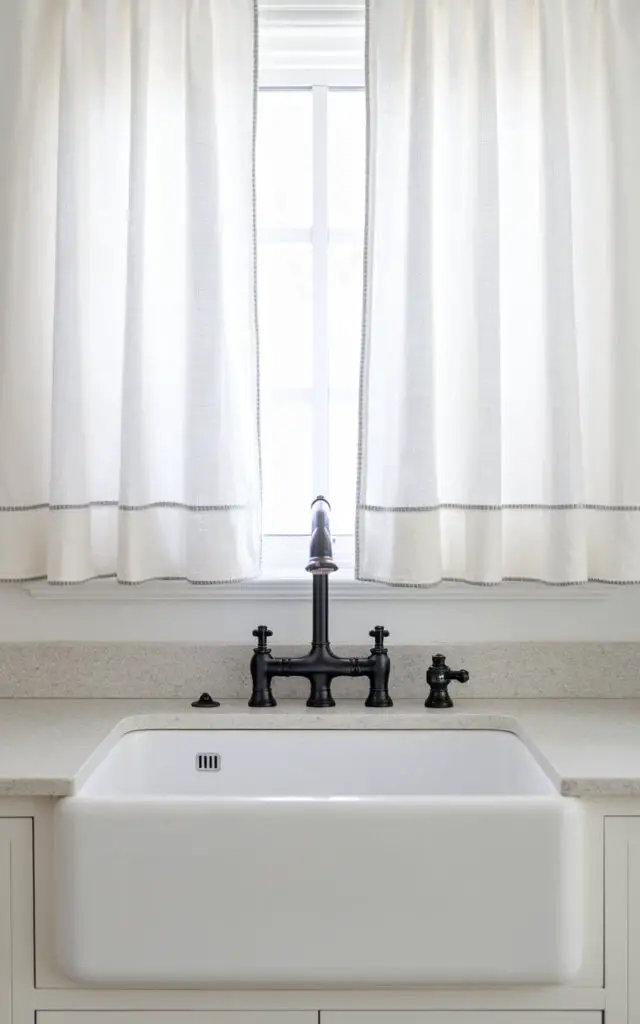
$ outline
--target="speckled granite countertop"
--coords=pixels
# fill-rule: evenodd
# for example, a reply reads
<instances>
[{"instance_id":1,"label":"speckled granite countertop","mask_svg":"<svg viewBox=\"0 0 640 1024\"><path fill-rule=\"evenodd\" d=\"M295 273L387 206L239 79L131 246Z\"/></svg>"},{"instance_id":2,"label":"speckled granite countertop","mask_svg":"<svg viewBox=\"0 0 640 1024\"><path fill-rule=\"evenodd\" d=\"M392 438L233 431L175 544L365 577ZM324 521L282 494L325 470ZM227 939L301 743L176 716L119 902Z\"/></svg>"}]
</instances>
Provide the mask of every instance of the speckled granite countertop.
<instances>
[{"instance_id":1,"label":"speckled granite countertop","mask_svg":"<svg viewBox=\"0 0 640 1024\"><path fill-rule=\"evenodd\" d=\"M62 796L71 794L120 735L136 729L168 728L268 728L401 729L466 728L509 729L522 737L563 794L584 797L640 797L640 699L569 700L460 700L450 712L427 712L420 701L400 701L389 711L366 710L360 701L343 701L335 709L320 712L308 709L299 701L283 701L275 710L249 710L244 701L229 701L217 710L195 711L186 701L121 699L0 699L0 796Z\"/></svg>"}]
</instances>

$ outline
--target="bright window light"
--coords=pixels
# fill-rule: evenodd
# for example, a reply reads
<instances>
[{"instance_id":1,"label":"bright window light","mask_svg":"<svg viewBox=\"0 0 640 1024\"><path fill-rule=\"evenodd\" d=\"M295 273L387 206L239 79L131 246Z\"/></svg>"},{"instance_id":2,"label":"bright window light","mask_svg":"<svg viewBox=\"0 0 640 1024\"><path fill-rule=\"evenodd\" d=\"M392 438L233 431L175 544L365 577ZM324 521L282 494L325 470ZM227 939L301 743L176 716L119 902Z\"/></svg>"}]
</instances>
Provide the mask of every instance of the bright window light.
<instances>
[{"instance_id":1,"label":"bright window light","mask_svg":"<svg viewBox=\"0 0 640 1024\"><path fill-rule=\"evenodd\" d=\"M266 535L308 535L310 502L317 493L325 493L333 505L332 528L336 535L344 535L343 552L354 529L357 444L358 387L361 329L363 236L365 185L365 106L363 90L316 85L308 88L262 88L259 100L257 175L259 239L259 302L262 388L261 392L264 496L264 531Z\"/></svg>"}]
</instances>

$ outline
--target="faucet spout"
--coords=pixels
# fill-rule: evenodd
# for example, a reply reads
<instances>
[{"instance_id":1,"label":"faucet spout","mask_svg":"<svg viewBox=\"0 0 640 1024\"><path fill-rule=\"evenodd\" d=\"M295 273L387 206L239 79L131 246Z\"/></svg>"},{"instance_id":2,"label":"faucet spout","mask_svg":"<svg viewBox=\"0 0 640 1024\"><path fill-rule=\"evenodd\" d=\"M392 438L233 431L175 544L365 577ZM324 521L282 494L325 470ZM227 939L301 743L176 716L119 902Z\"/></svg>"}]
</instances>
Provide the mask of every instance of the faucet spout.
<instances>
[{"instance_id":1,"label":"faucet spout","mask_svg":"<svg viewBox=\"0 0 640 1024\"><path fill-rule=\"evenodd\" d=\"M327 499L320 495L311 503L312 515L312 521L310 541L309 560L305 570L315 575L325 575L337 571L338 567L333 558L332 541L329 522L329 515L331 507Z\"/></svg>"}]
</instances>

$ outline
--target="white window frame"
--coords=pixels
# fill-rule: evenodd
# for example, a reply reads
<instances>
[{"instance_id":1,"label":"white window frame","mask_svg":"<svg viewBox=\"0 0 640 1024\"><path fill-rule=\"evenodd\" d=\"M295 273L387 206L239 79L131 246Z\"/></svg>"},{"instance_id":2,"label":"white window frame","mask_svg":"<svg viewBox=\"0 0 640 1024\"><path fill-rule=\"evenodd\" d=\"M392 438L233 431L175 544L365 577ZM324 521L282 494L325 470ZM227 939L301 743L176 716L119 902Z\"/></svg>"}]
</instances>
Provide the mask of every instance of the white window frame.
<instances>
[{"instance_id":1,"label":"white window frame","mask_svg":"<svg viewBox=\"0 0 640 1024\"><path fill-rule=\"evenodd\" d=\"M312 385L310 392L312 415L312 449L311 454L313 494L309 494L309 504L315 495L324 494L331 498L329 482L329 443L331 404L330 381L330 351L327 343L329 295L329 243L360 241L357 229L329 230L328 170L326 157L328 149L328 101L330 89L349 89L358 87L313 82L314 75L308 71L309 82L302 87L296 74L294 86L289 79L289 71L285 69L277 74L271 73L268 87L281 90L303 88L311 93L312 102L313 166L312 229L267 228L261 231L259 238L263 243L310 243L312 255ZM281 535L266 534L263 540L263 578L296 577L304 563L309 540L307 534ZM346 576L353 578L354 562L354 534L336 536L339 564Z\"/></svg>"},{"instance_id":2,"label":"white window frame","mask_svg":"<svg viewBox=\"0 0 640 1024\"><path fill-rule=\"evenodd\" d=\"M311 234L305 230L270 229L261 236L267 241L278 242L312 241L313 346L313 425L312 454L314 494L327 494L330 410L328 330L328 178L326 160L328 145L328 95L330 89L363 89L365 85L364 60L364 0L260 0L260 64L259 87L263 89L305 89L311 91L313 104L313 213ZM277 585L281 591L285 578L295 594L296 583L309 587L304 569L308 552L308 535L266 535L263 540L263 566L261 578L248 587ZM360 591L361 587L354 579L354 535L335 536L335 552L341 572L336 579L341 590ZM351 241L353 232L333 232L332 241Z\"/></svg>"}]
</instances>

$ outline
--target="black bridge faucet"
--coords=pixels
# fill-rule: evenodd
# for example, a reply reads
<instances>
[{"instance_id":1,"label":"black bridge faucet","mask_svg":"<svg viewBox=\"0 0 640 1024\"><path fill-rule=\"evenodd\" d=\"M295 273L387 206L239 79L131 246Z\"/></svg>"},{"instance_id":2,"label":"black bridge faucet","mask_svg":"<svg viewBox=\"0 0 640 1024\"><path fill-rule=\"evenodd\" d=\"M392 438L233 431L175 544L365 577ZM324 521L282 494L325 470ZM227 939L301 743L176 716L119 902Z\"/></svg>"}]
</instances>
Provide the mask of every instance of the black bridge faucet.
<instances>
[{"instance_id":1,"label":"black bridge faucet","mask_svg":"<svg viewBox=\"0 0 640 1024\"><path fill-rule=\"evenodd\" d=\"M309 561L306 568L313 576L313 633L311 649L308 654L298 658L274 658L268 645L272 632L263 624L252 632L257 641L251 661L252 691L248 706L261 708L277 706L272 693L271 680L276 676L287 677L300 676L309 680L311 686L307 707L324 708L336 706L331 691L332 680L339 676L368 677L370 686L365 705L372 708L386 708L394 706L388 692L390 669L390 658L384 643L389 634L383 626L376 626L369 634L375 641L368 658L344 658L333 654L328 637L328 578L338 567L333 559L332 540L329 525L330 505L324 497L318 496L312 503L312 522Z\"/></svg>"}]
</instances>

